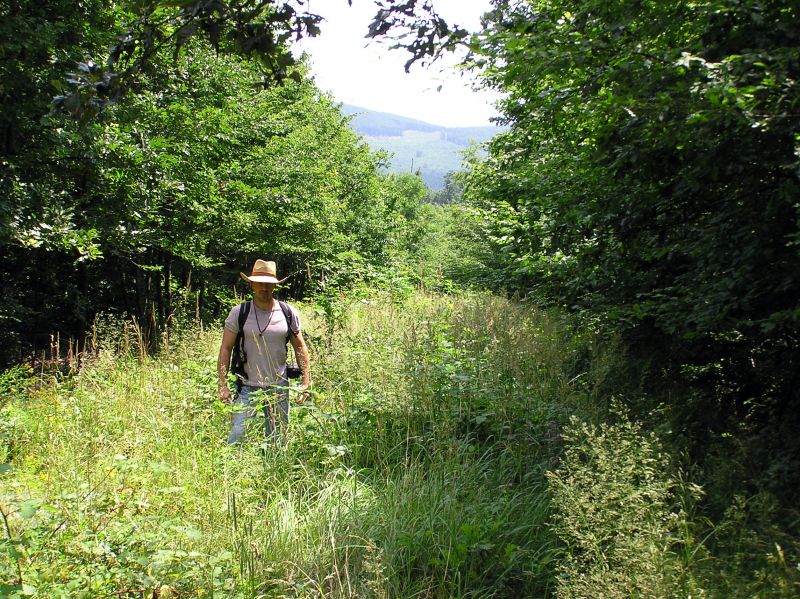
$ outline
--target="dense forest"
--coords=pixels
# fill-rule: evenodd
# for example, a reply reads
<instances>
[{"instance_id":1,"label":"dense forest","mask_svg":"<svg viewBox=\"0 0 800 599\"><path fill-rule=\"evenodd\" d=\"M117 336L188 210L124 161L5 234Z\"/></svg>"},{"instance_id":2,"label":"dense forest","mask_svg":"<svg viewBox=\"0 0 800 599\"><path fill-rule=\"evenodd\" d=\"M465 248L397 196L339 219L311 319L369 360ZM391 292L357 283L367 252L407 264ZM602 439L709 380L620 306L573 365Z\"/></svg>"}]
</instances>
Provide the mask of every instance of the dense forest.
<instances>
[{"instance_id":1,"label":"dense forest","mask_svg":"<svg viewBox=\"0 0 800 599\"><path fill-rule=\"evenodd\" d=\"M500 93L501 131L433 193L414 173L385 174L388 156L370 150L338 103L317 88L291 41L326 33L307 3L289 0L219 1L0 0L0 530L0 595L12 597L800 597L800 27L800 3L790 0L628 1L494 0L478 31L467 31L437 16L435 0L379 0L368 36L393 40L417 68L458 47L466 50L463 66ZM293 419L288 440L232 450L223 444L227 410L212 393L222 317L248 292L237 275L257 258L275 259L286 281L279 294L301 306L312 358L315 392Z\"/></svg>"},{"instance_id":2,"label":"dense forest","mask_svg":"<svg viewBox=\"0 0 800 599\"><path fill-rule=\"evenodd\" d=\"M7 363L44 344L51 333L77 338L90 327L94 315L103 310L131 314L143 325L152 342L181 309L193 309L202 319L216 316L239 271L258 255L276 256L291 279L291 294L301 295L322 284L339 285L363 275L365 264L379 270L389 266L393 247L407 243L402 230L407 224L403 186L394 178L375 175L380 160L356 137L337 108L304 78L264 88L262 68L234 55L216 52L204 39L182 49L176 59L166 47L152 53L148 74L137 80L125 100L107 104L100 117L79 119L52 109L53 97L74 79L70 69L89 73L97 64L84 62L83 53L110 45L111 23L126 16L105 3L76 6L31 3L4 18L5 70L3 98L3 321L3 359ZM63 104L76 103L75 111L89 111L99 100L72 91Z\"/></svg>"}]
</instances>

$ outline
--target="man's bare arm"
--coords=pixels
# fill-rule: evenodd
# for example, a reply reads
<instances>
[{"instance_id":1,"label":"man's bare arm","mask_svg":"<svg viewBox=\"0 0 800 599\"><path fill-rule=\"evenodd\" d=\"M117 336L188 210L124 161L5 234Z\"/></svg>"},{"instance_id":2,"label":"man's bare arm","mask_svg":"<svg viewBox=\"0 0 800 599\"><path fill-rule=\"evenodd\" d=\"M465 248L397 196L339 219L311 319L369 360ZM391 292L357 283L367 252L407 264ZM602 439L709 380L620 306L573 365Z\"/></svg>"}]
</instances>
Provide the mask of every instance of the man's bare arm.
<instances>
[{"instance_id":1,"label":"man's bare arm","mask_svg":"<svg viewBox=\"0 0 800 599\"><path fill-rule=\"evenodd\" d=\"M297 401L302 402L308 394L308 390L311 385L309 352L301 332L290 338L298 365L302 373L302 381L300 387L300 393Z\"/></svg>"},{"instance_id":2,"label":"man's bare arm","mask_svg":"<svg viewBox=\"0 0 800 599\"><path fill-rule=\"evenodd\" d=\"M218 396L220 400L226 403L230 403L232 399L230 390L228 386L228 371L232 352L236 339L237 334L224 327L223 332L223 337L218 356L217 368L218 382Z\"/></svg>"}]
</instances>

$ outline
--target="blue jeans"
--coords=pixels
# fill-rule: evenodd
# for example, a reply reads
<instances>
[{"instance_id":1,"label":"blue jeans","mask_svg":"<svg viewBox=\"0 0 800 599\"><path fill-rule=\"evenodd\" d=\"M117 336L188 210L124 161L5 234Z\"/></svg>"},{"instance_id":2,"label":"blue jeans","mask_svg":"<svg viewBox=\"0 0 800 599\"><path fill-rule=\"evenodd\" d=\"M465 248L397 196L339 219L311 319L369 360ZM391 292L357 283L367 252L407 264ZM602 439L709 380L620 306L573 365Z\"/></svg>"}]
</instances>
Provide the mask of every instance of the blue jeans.
<instances>
[{"instance_id":1,"label":"blue jeans","mask_svg":"<svg viewBox=\"0 0 800 599\"><path fill-rule=\"evenodd\" d=\"M289 392L288 388L276 386L268 389L243 385L234 402L234 409L231 420L231 430L227 441L229 445L240 442L245 433L249 421L255 418L257 408L262 407L265 419L265 437L276 437L278 428L285 430L288 425L290 408L288 398ZM276 412L279 420L275 420Z\"/></svg>"}]
</instances>

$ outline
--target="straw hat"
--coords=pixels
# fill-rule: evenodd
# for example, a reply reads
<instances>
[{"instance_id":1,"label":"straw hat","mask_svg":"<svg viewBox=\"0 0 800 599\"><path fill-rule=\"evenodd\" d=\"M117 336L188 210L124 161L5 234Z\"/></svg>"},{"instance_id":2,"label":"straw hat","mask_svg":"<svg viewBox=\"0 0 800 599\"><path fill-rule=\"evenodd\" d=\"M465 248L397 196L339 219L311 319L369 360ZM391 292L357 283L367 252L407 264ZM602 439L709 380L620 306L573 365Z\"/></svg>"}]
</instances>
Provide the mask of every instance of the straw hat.
<instances>
[{"instance_id":1,"label":"straw hat","mask_svg":"<svg viewBox=\"0 0 800 599\"><path fill-rule=\"evenodd\" d=\"M250 276L240 272L241 277L247 282L262 283L281 283L286 280L286 278L279 280L276 275L276 263L273 261L267 261L259 259L253 264L252 272Z\"/></svg>"}]
</instances>

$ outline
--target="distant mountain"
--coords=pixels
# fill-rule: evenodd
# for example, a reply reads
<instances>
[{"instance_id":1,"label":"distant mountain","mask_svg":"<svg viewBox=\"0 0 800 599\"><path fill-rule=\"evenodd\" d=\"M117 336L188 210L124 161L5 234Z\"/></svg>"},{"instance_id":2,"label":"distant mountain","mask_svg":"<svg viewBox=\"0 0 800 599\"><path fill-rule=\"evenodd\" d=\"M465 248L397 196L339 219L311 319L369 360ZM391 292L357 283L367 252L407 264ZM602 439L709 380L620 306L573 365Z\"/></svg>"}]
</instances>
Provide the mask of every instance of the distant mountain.
<instances>
[{"instance_id":1,"label":"distant mountain","mask_svg":"<svg viewBox=\"0 0 800 599\"><path fill-rule=\"evenodd\" d=\"M391 172L399 172L418 171L429 187L435 191L443 187L445 174L460 167L463 153L469 146L471 142L483 143L504 129L493 126L471 127L446 127L388 113L378 112L345 104L341 107L345 115L352 115L351 125L356 132L363 136L372 149L383 149L393 154L391 161Z\"/></svg>"}]
</instances>

